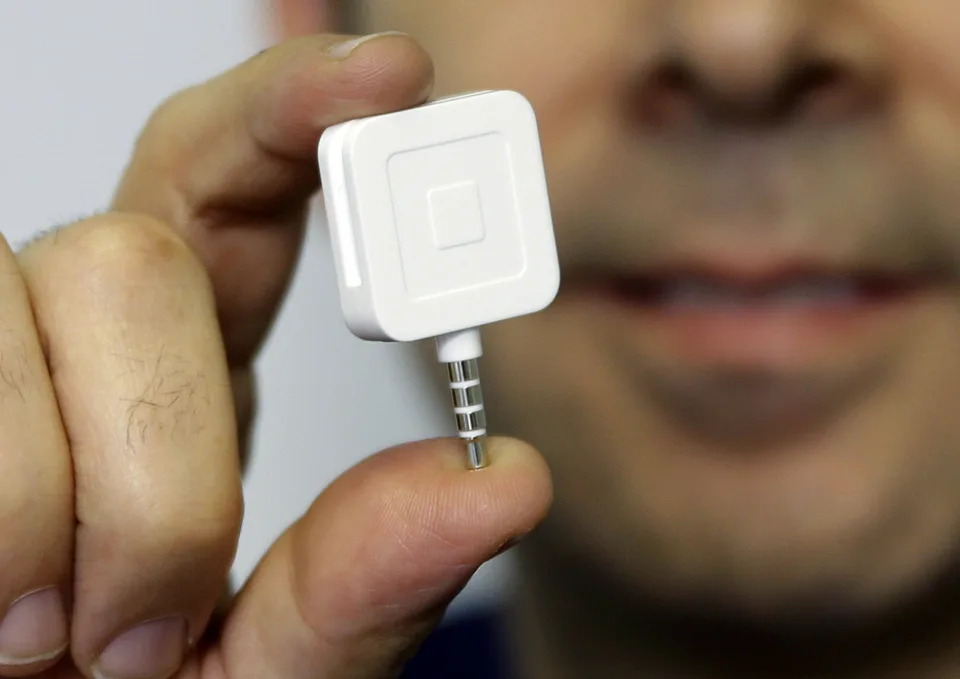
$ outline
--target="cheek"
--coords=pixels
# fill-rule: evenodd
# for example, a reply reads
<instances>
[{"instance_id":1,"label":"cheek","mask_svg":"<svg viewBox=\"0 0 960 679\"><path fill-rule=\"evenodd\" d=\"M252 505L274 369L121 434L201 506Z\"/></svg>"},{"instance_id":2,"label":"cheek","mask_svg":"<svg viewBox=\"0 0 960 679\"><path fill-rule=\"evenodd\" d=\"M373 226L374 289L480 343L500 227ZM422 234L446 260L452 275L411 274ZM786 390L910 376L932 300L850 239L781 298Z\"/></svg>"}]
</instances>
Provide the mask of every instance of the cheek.
<instances>
[{"instance_id":1,"label":"cheek","mask_svg":"<svg viewBox=\"0 0 960 679\"><path fill-rule=\"evenodd\" d=\"M957 20L957 6L953 0L919 0L915 3L896 0L863 0L860 4L862 20L874 28L882 43L896 90L894 124L896 128L891 137L902 140L906 162L911 163L929 192L934 209L944 207L950 213L942 216L955 222L960 211L960 200L955 187L960 179L960 24Z\"/></svg>"},{"instance_id":2,"label":"cheek","mask_svg":"<svg viewBox=\"0 0 960 679\"><path fill-rule=\"evenodd\" d=\"M899 109L897 121L900 127L899 138L903 140L905 151L903 156L910 167L920 194L923 198L931 219L946 226L944 233L945 246L954 252L960 252L960 193L956 190L960 182L960 105L955 109L948 107L936 91L917 84L910 88Z\"/></svg>"},{"instance_id":3,"label":"cheek","mask_svg":"<svg viewBox=\"0 0 960 679\"><path fill-rule=\"evenodd\" d=\"M955 490L960 481L960 355L957 339L960 335L960 303L955 290L930 303L912 327L912 332L893 375L859 411L850 415L835 447L844 464L835 466L835 472L847 490L845 503L828 497L821 511L836 511L839 519L847 519L847 526L835 520L835 526L846 529L847 543L858 537L863 559L872 559L860 567L872 576L862 586L875 600L898 590L905 584L937 574L954 555L960 533L960 499Z\"/></svg>"},{"instance_id":4,"label":"cheek","mask_svg":"<svg viewBox=\"0 0 960 679\"><path fill-rule=\"evenodd\" d=\"M904 72L912 79L936 81L955 102L960 95L960 24L957 20L957 6L955 0L917 0L913 2L904 2L900 0L860 0L857 4L861 20L883 38L889 56L898 70Z\"/></svg>"}]
</instances>

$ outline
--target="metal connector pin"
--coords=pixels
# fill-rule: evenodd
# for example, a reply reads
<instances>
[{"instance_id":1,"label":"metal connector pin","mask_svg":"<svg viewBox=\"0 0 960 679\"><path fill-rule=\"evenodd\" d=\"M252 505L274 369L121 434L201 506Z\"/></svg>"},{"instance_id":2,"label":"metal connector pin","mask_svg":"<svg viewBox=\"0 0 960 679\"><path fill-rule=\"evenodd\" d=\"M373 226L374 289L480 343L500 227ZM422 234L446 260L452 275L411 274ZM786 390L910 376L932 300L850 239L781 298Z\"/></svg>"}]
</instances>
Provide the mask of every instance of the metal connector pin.
<instances>
[{"instance_id":1,"label":"metal connector pin","mask_svg":"<svg viewBox=\"0 0 960 679\"><path fill-rule=\"evenodd\" d=\"M486 436L486 419L480 382L477 359L446 363L459 437L466 442L468 464L471 470L483 469L488 464L484 448L484 440Z\"/></svg>"}]
</instances>

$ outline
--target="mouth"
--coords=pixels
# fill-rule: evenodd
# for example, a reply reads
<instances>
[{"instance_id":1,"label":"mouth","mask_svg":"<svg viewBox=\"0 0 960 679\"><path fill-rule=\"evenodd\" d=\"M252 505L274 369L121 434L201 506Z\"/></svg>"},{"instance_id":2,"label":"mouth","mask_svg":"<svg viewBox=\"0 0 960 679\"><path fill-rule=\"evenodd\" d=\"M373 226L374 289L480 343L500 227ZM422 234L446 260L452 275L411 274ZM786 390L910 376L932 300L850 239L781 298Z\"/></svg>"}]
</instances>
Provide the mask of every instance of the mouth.
<instances>
[{"instance_id":1,"label":"mouth","mask_svg":"<svg viewBox=\"0 0 960 679\"><path fill-rule=\"evenodd\" d=\"M631 320L644 344L653 344L660 356L670 356L687 366L736 367L782 371L836 355L846 348L855 351L859 342L877 337L876 333L903 323L920 302L945 284L944 277L928 272L837 269L807 265L798 266L780 265L736 269L715 264L698 264L663 267L631 275L615 275L602 279L598 287L603 297Z\"/></svg>"},{"instance_id":2,"label":"mouth","mask_svg":"<svg viewBox=\"0 0 960 679\"><path fill-rule=\"evenodd\" d=\"M934 283L932 276L875 272L843 273L801 270L755 276L675 270L629 277L617 277L611 280L611 292L624 303L648 308L652 311L672 314L792 312L849 312L865 306L884 305L904 300Z\"/></svg>"},{"instance_id":3,"label":"mouth","mask_svg":"<svg viewBox=\"0 0 960 679\"><path fill-rule=\"evenodd\" d=\"M905 340L929 326L930 314L943 314L952 277L929 272L805 266L736 267L679 265L653 268L634 274L617 273L570 280L571 301L580 300L582 310L605 327L617 330L610 336L626 377L685 430L713 444L767 447L802 433L819 431L883 379Z\"/></svg>"}]
</instances>

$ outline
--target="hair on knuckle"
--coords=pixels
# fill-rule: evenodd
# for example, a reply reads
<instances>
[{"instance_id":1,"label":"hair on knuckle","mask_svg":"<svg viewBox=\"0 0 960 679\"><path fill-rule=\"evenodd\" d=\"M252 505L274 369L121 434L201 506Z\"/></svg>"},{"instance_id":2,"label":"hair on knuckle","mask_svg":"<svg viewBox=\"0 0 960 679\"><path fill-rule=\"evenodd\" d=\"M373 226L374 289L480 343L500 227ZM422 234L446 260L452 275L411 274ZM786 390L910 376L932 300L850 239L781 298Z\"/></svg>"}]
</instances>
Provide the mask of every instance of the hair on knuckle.
<instances>
[{"instance_id":1,"label":"hair on knuckle","mask_svg":"<svg viewBox=\"0 0 960 679\"><path fill-rule=\"evenodd\" d=\"M178 446L189 445L199 440L208 425L212 403L211 385L204 368L162 347L158 355L152 359L130 356L118 356L124 364L123 380L132 382L134 386L129 396L123 398L125 418L125 448L134 453L146 446L172 444Z\"/></svg>"}]
</instances>

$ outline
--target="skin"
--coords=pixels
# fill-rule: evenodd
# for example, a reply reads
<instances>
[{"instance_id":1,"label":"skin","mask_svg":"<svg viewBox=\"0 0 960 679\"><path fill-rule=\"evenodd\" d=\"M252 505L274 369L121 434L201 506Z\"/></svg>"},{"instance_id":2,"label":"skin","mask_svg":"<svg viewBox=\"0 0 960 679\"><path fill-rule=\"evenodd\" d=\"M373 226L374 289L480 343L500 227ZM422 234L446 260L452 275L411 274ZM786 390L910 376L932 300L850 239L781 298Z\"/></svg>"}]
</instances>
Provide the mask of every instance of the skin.
<instances>
[{"instance_id":1,"label":"skin","mask_svg":"<svg viewBox=\"0 0 960 679\"><path fill-rule=\"evenodd\" d=\"M700 364L590 292L596 272L635 271L687 247L754 253L791 246L844 266L952 267L959 257L956 182L960 156L956 24L950 0L725 1L501 0L371 2L358 30L399 29L411 34L367 41L346 59L331 59L329 34L288 41L220 77L172 97L148 122L109 213L56 231L18 254L2 249L4 391L1 514L0 610L12 611L20 595L55 586L69 609L39 646L19 648L45 660L6 656L0 675L66 677L104 673L111 639L146 620L177 620L175 648L137 676L226 677L382 677L400 665L476 567L542 521L553 492L544 462L530 447L510 439L494 440L489 470L466 473L454 441L418 442L376 455L341 478L280 538L224 616L209 624L231 560L240 520L239 454L253 408L252 360L280 302L299 246L308 196L316 189L315 142L325 125L416 105L436 91L515 86L530 98L539 113L567 288L549 312L491 329L486 367L493 420L544 448L556 476L558 507L525 558L528 588L519 617L529 676L710 676L724 673L726 658L692 671L641 626L636 612L716 609L721 620L742 619L779 631L788 619L836 633L841 647L858 619L885 618L951 565L960 518L957 404L960 388L957 291L950 280L926 290L889 322L877 318L839 342L811 348L791 332L717 355ZM901 637L866 636L865 651L895 649L881 669L909 677L951 676L956 635L948 614L923 654ZM290 34L333 31L331 8L308 0L277 1L280 23ZM696 88L646 80L670 43ZM775 87L820 59L842 77ZM751 666L739 676L777 676L785 655L762 672ZM686 655L700 655L687 628L677 626ZM866 676L884 676L863 655L853 667ZM854 675L839 666L823 666L808 676ZM766 403L787 404L749 420Z\"/></svg>"},{"instance_id":2,"label":"skin","mask_svg":"<svg viewBox=\"0 0 960 679\"><path fill-rule=\"evenodd\" d=\"M524 580L517 648L531 677L616 676L648 668L651 676L773 676L804 661L809 677L903 672L905 676L952 676L957 596L953 582L960 531L960 428L955 414L960 400L960 293L955 276L960 258L960 199L960 43L954 5L943 0L774 1L558 0L409 0L344 4L341 17L362 32L398 30L411 34L435 60L435 94L506 87L524 92L538 112L564 277L560 298L546 312L486 329L484 369L491 421L543 449L554 474L558 501L538 538L521 548ZM765 326L741 345L705 336L679 352L670 333L594 291L596 279L655 268L691 251L746 262L798 257L828 271L881 270L936 277L920 295L829 342L808 341L804 323ZM311 0L273 2L286 36L337 26L336 7ZM651 632L670 629L680 653ZM723 630L725 651L704 641ZM683 666L696 654L710 659L702 667ZM671 66L686 77L670 82Z\"/></svg>"},{"instance_id":3,"label":"skin","mask_svg":"<svg viewBox=\"0 0 960 679\"><path fill-rule=\"evenodd\" d=\"M339 59L327 49L351 36L326 36L290 41L166 102L147 124L109 212L50 232L16 255L0 242L3 323L0 335L0 479L0 560L0 612L22 621L15 635L0 627L0 675L56 677L386 677L409 654L478 565L530 531L543 518L552 495L546 464L530 446L506 438L491 441L492 465L478 474L465 471L458 441L412 443L372 457L337 480L275 544L239 595L215 613L233 556L242 514L239 453L253 412L252 361L282 297L302 237L306 198L316 189L315 142L325 126L354 117L404 108L421 102L431 87L432 64L421 48L404 36L374 41ZM141 643L124 663L113 652L113 641L135 627ZM47 589L44 619L22 613L21 596Z\"/></svg>"}]
</instances>

